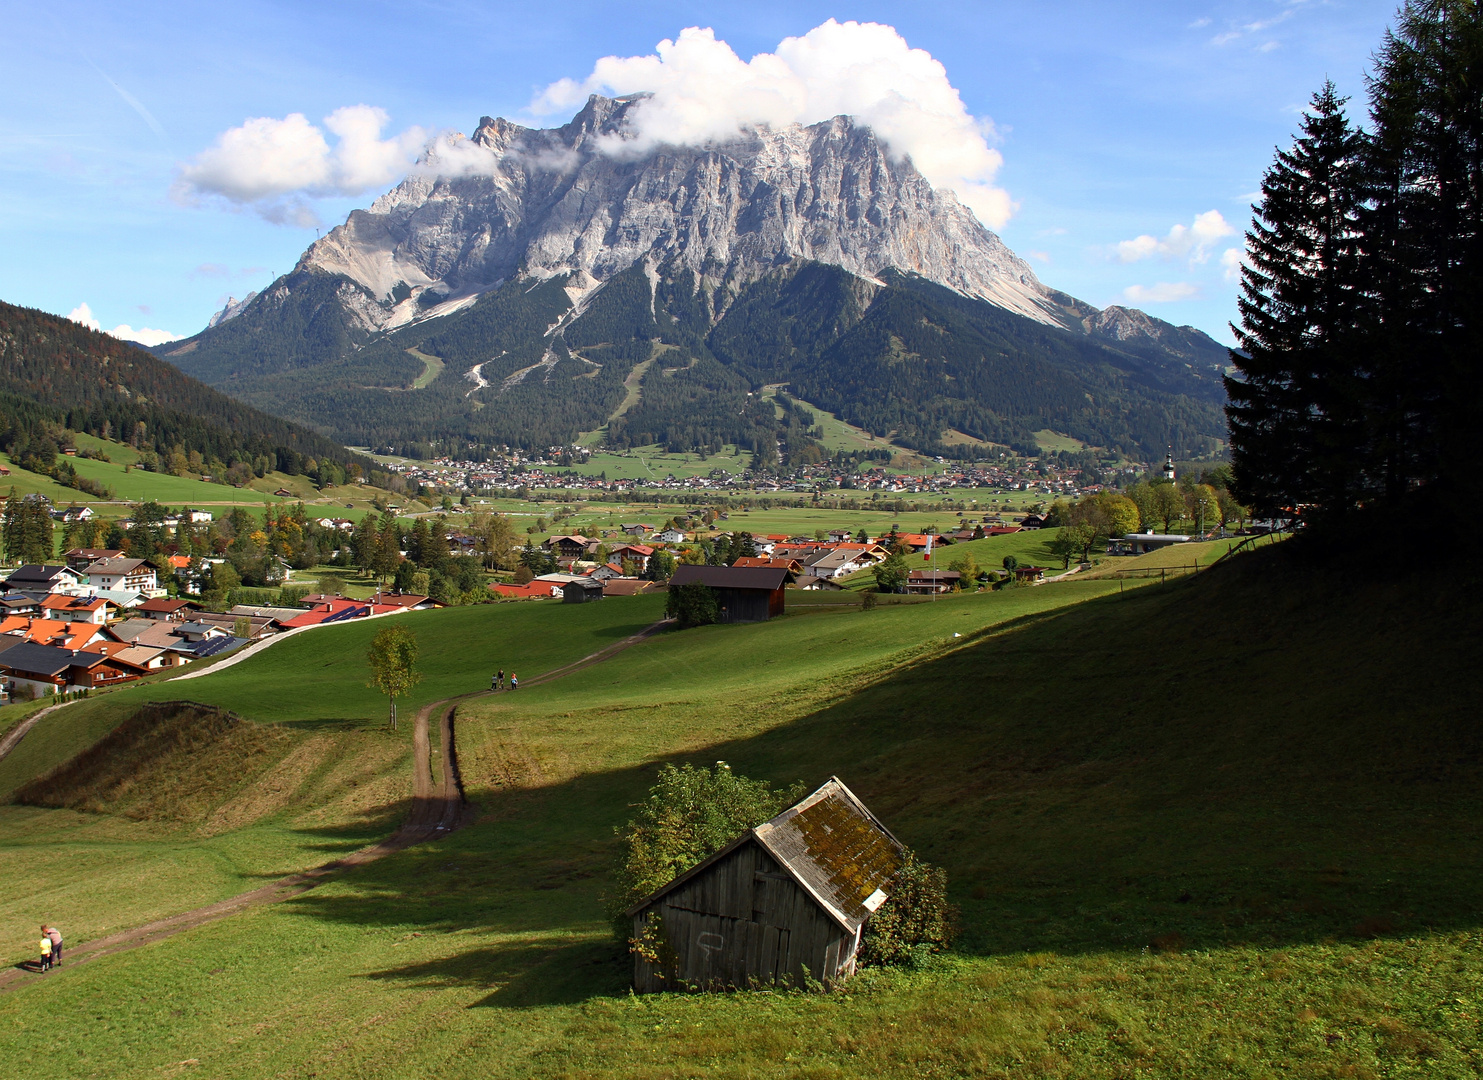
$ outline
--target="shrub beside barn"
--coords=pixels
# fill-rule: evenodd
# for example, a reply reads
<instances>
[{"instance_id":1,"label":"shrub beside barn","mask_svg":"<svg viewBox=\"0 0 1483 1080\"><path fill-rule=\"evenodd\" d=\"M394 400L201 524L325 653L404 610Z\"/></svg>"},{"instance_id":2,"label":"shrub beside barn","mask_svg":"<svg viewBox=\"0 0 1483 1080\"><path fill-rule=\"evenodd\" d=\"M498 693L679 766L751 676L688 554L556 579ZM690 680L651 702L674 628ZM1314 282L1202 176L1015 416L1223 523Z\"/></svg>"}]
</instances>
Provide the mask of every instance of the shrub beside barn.
<instances>
[{"instance_id":1,"label":"shrub beside barn","mask_svg":"<svg viewBox=\"0 0 1483 1080\"><path fill-rule=\"evenodd\" d=\"M632 919L635 963L633 986L639 992L691 989L720 990L772 986L802 986L813 979L829 987L853 975L865 924L888 898L886 890L905 857L905 848L844 784L833 777L819 789L769 821L752 829L624 913Z\"/></svg>"}]
</instances>

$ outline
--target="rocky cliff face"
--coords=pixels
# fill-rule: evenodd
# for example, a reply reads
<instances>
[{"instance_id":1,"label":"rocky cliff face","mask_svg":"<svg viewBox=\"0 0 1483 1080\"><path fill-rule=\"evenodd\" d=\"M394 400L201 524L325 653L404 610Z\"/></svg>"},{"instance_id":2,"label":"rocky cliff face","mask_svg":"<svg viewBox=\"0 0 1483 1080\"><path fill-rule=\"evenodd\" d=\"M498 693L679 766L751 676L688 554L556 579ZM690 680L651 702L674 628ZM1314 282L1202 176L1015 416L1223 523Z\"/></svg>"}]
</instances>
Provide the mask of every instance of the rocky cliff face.
<instances>
[{"instance_id":1,"label":"rocky cliff face","mask_svg":"<svg viewBox=\"0 0 1483 1080\"><path fill-rule=\"evenodd\" d=\"M634 102L594 97L568 125L541 131L486 117L471 137L442 141L405 181L314 244L293 269L249 302L228 305L199 336L158 350L188 373L255 405L304 422L355 446L552 446L583 438L620 446L662 444L678 450L746 446L765 463L779 443L797 444L759 389L786 384L798 398L902 445L944 456L971 454L984 443L1035 451L1035 432L1049 429L1122 453L1206 451L1222 433L1224 349L1205 335L1120 308L1098 309L1050 288L949 193L935 191L908 161L894 160L869 129L843 116L816 125L747 132L723 145L625 152L625 114Z\"/></svg>"},{"instance_id":2,"label":"rocky cliff face","mask_svg":"<svg viewBox=\"0 0 1483 1080\"><path fill-rule=\"evenodd\" d=\"M233 296L229 296L223 308L214 313L208 321L207 327L211 328L238 316L259 294L255 291L250 291L246 296L239 300Z\"/></svg>"},{"instance_id":3,"label":"rocky cliff face","mask_svg":"<svg viewBox=\"0 0 1483 1080\"><path fill-rule=\"evenodd\" d=\"M546 278L568 274L567 291L576 304L615 274L640 263L651 276L690 270L705 284L741 287L788 262L803 260L836 265L868 280L894 267L1041 322L1071 327L1079 321L1040 284L1031 269L949 193L935 191L908 161L894 160L870 129L843 115L821 124L755 131L727 145L706 148L674 147L637 159L622 154L623 116L633 101L593 97L570 124L540 131L486 116L470 140L457 142L366 210L357 212L305 252L298 269L342 276L359 286L365 296L346 300L366 330L387 330L419 318L455 310L466 300L516 275Z\"/></svg>"}]
</instances>

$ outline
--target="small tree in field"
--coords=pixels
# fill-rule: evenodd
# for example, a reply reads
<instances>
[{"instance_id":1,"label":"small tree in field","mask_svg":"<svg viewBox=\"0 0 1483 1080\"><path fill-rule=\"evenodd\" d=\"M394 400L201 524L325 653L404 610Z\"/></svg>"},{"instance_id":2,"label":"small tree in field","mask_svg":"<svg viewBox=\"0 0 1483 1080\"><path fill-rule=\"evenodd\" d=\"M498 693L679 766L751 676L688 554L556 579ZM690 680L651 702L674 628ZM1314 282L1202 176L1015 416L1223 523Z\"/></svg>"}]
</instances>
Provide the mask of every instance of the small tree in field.
<instances>
[{"instance_id":1,"label":"small tree in field","mask_svg":"<svg viewBox=\"0 0 1483 1080\"><path fill-rule=\"evenodd\" d=\"M367 685L387 695L390 700L389 725L393 732L397 727L396 698L407 694L421 679L421 674L414 669L419 649L415 637L409 629L400 624L383 627L374 637L367 655L373 676Z\"/></svg>"},{"instance_id":2,"label":"small tree in field","mask_svg":"<svg viewBox=\"0 0 1483 1080\"><path fill-rule=\"evenodd\" d=\"M657 781L635 815L619 833L621 850L614 874L614 891L609 897L609 911L620 937L626 938L629 929L620 915L626 908L725 846L742 832L771 818L802 797L803 785L777 791L769 783L735 775L726 763L718 761L712 769L662 765Z\"/></svg>"},{"instance_id":3,"label":"small tree in field","mask_svg":"<svg viewBox=\"0 0 1483 1080\"><path fill-rule=\"evenodd\" d=\"M699 582L692 582L669 589L666 607L668 617L676 619L681 628L712 624L718 621L720 614L719 606L712 589Z\"/></svg>"},{"instance_id":4,"label":"small tree in field","mask_svg":"<svg viewBox=\"0 0 1483 1080\"><path fill-rule=\"evenodd\" d=\"M899 553L894 553L874 568L874 574L877 590L881 592L893 593L902 591L908 579L909 572L904 557Z\"/></svg>"}]
</instances>

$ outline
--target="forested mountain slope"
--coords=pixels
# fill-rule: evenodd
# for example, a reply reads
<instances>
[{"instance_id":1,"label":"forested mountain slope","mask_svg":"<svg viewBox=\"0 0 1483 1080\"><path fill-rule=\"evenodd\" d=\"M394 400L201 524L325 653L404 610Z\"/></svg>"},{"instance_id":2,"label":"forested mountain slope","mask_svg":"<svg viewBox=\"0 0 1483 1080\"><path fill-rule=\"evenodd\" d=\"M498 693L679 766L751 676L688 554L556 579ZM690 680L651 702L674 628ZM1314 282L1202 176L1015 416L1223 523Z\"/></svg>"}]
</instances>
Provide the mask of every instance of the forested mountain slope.
<instances>
[{"instance_id":1,"label":"forested mountain slope","mask_svg":"<svg viewBox=\"0 0 1483 1080\"><path fill-rule=\"evenodd\" d=\"M653 359L642 378L639 403L607 428L610 446L662 444L687 450L733 443L764 450L777 438L777 420L755 394L766 383L788 383L796 395L875 433L928 453L954 453L940 442L950 428L984 440L1031 450L1034 431L1051 428L1095 445L1146 458L1171 441L1179 449L1205 449L1223 434L1221 369L1227 354L1215 344L1178 351L1040 323L910 274L885 270L874 283L825 264L795 262L732 292L725 285L709 291L690 273L625 269L574 308L564 278L509 282L456 313L382 334L333 360L302 367L254 341L281 335L266 311L250 310L219 329L208 373L215 385L268 411L323 428L349 443L391 446L426 440L541 446L568 442L604 425L625 396L624 382L637 364ZM424 389L408 389L426 367L418 353L440 359L444 370ZM338 309L326 304L323 323L334 323ZM169 357L194 369L190 357Z\"/></svg>"},{"instance_id":2,"label":"forested mountain slope","mask_svg":"<svg viewBox=\"0 0 1483 1080\"><path fill-rule=\"evenodd\" d=\"M190 377L149 352L57 316L0 302L0 446L12 452L44 435L50 426L116 439L165 454L177 449L225 464L267 457L274 459L269 467L299 474L310 459L348 463L355 457L334 441L298 425L253 409Z\"/></svg>"}]
</instances>

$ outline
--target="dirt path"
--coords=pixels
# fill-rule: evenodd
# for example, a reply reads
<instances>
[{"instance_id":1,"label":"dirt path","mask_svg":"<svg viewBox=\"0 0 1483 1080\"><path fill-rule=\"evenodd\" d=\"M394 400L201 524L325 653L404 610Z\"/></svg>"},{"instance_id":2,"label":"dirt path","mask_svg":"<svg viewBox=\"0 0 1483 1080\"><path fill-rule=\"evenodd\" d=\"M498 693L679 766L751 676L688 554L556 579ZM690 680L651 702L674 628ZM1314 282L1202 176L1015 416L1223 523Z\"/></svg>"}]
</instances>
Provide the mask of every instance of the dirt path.
<instances>
[{"instance_id":1,"label":"dirt path","mask_svg":"<svg viewBox=\"0 0 1483 1080\"><path fill-rule=\"evenodd\" d=\"M453 718L458 699L450 699L425 706L416 716L413 733L414 759L413 808L399 830L385 840L314 868L288 876L249 892L64 950L63 966L87 962L136 947L218 920L250 908L288 899L306 892L337 871L369 863L410 846L443 835L466 823L470 808L463 798L460 778L457 773ZM0 993L39 977L29 962L0 973ZM437 712L441 763L438 777L433 776L429 718Z\"/></svg>"},{"instance_id":2,"label":"dirt path","mask_svg":"<svg viewBox=\"0 0 1483 1080\"><path fill-rule=\"evenodd\" d=\"M64 950L63 967L91 961L153 942L258 906L279 902L305 893L337 871L369 863L408 847L443 836L469 823L474 808L466 801L458 768L454 724L459 703L491 695L491 691L480 691L440 700L423 707L416 715L413 731L413 801L411 811L397 833L377 843L317 867L288 876L249 892ZM662 620L633 635L570 664L531 679L526 685L539 685L605 661L668 626L668 620ZM0 994L41 978L32 960L0 972ZM439 739L439 769L433 769L430 721L436 714ZM6 737L6 743L18 743L24 732L18 729ZM24 720L22 726L30 726L49 709Z\"/></svg>"},{"instance_id":3,"label":"dirt path","mask_svg":"<svg viewBox=\"0 0 1483 1080\"><path fill-rule=\"evenodd\" d=\"M77 699L67 701L40 709L24 719L8 732L0 741L0 760L2 760L12 751L39 720L63 707L74 704Z\"/></svg>"}]
</instances>

